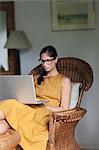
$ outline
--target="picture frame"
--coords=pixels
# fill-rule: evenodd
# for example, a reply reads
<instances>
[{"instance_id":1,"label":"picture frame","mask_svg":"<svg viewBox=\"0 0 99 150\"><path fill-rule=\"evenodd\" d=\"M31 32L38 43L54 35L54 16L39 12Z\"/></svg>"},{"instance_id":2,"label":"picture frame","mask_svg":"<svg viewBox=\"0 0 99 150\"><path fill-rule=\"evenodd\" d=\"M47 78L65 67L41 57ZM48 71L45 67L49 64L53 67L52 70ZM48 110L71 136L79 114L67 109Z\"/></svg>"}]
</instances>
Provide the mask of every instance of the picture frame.
<instances>
[{"instance_id":1,"label":"picture frame","mask_svg":"<svg viewBox=\"0 0 99 150\"><path fill-rule=\"evenodd\" d=\"M94 0L51 0L51 18L52 24L51 22L52 27L52 31L71 30L78 30L91 29L95 29L95 4Z\"/></svg>"}]
</instances>

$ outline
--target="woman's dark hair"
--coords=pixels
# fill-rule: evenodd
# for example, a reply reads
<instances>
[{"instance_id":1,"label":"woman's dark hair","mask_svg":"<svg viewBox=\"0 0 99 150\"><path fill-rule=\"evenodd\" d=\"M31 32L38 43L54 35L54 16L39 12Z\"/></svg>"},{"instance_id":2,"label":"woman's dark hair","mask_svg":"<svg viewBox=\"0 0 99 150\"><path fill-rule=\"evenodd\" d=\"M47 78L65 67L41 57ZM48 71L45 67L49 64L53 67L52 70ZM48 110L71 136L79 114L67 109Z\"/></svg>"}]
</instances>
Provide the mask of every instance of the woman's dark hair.
<instances>
[{"instance_id":1,"label":"woman's dark hair","mask_svg":"<svg viewBox=\"0 0 99 150\"><path fill-rule=\"evenodd\" d=\"M41 59L41 55L44 53L47 53L49 57L53 57L55 60L58 55L56 49L52 46L47 46L43 48L40 53L40 57Z\"/></svg>"},{"instance_id":2,"label":"woman's dark hair","mask_svg":"<svg viewBox=\"0 0 99 150\"><path fill-rule=\"evenodd\" d=\"M50 45L45 47L41 50L40 55L40 59L41 57L41 55L44 53L48 53L46 54L50 57L53 57L55 60L58 55L56 50L52 45L51 47ZM40 70L40 75L38 79L38 84L39 86L44 79L44 76L48 75L47 74L47 70L46 72L43 68L41 69Z\"/></svg>"}]
</instances>

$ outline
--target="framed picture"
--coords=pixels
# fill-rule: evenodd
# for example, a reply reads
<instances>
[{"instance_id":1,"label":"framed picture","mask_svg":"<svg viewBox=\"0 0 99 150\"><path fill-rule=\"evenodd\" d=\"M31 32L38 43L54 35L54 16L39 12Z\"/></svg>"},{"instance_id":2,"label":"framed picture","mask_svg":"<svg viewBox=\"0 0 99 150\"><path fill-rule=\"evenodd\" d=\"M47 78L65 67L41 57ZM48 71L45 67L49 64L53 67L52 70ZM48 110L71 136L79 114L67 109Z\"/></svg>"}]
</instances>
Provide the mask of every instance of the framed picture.
<instances>
[{"instance_id":1,"label":"framed picture","mask_svg":"<svg viewBox=\"0 0 99 150\"><path fill-rule=\"evenodd\" d=\"M51 0L51 11L52 25L52 29L53 31L64 30L70 30L93 29L95 28L95 11L94 0Z\"/></svg>"}]
</instances>

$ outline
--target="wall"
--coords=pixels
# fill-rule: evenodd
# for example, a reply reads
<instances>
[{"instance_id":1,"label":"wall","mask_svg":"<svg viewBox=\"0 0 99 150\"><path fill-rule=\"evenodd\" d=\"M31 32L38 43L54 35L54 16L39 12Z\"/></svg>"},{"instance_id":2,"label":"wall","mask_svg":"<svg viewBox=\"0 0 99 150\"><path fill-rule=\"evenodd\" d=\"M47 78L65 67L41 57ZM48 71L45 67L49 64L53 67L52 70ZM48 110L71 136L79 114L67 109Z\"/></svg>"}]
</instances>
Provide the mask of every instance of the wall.
<instances>
[{"instance_id":1,"label":"wall","mask_svg":"<svg viewBox=\"0 0 99 150\"><path fill-rule=\"evenodd\" d=\"M50 0L40 0L36 1L15 1L15 20L16 30L24 30L29 38L33 46L30 50L26 51L20 51L21 69L21 74L28 74L30 70L38 64L39 54L40 49L43 47L50 44L56 47L57 50L59 54L59 57L71 56L76 57L83 59L89 63L92 67L94 74L94 82L92 88L84 95L82 103L82 107L84 107L87 109L87 113L83 119L79 122L79 124L76 129L76 133L78 141L83 147L98 148L99 148L99 117L99 108L98 110L99 103L98 98L99 80L98 78L99 74L99 60L98 62L99 52L98 48L99 46L99 40L98 42L99 36L99 1L96 1L95 6L96 6L95 11L96 9L96 27L94 30L90 30L68 31L64 31L52 32L51 27L51 15Z\"/></svg>"}]
</instances>

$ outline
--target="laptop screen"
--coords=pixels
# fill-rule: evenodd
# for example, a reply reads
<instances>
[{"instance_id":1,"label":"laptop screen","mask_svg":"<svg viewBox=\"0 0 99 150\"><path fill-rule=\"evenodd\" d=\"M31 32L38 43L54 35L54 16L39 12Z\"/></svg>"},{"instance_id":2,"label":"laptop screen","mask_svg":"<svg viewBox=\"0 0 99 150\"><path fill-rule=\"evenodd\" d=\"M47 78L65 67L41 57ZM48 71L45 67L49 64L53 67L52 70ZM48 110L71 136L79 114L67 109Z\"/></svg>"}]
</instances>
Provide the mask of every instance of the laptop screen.
<instances>
[{"instance_id":1,"label":"laptop screen","mask_svg":"<svg viewBox=\"0 0 99 150\"><path fill-rule=\"evenodd\" d=\"M32 75L11 75L9 76L0 76L0 100L5 99L16 99L24 103L29 103L30 100L30 103L33 102L35 103L36 99L36 96L34 84L34 80Z\"/></svg>"}]
</instances>

